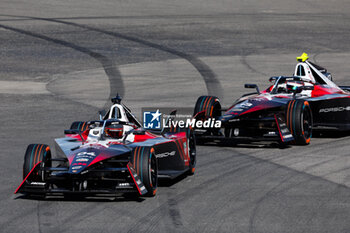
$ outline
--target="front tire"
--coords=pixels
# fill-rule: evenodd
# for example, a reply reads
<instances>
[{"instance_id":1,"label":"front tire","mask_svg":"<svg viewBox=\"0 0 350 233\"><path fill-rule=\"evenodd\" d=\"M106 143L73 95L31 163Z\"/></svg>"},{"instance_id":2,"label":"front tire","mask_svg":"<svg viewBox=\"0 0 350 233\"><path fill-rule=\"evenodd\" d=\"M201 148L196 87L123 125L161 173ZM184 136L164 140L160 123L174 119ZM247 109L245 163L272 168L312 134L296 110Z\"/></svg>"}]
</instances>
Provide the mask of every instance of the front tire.
<instances>
[{"instance_id":1,"label":"front tire","mask_svg":"<svg viewBox=\"0 0 350 233\"><path fill-rule=\"evenodd\" d=\"M154 149L149 147L138 147L134 149L134 152L132 158L132 163L137 174L140 178L148 192L147 191L146 196L151 196L151 197L156 195L158 183L158 162L154 152Z\"/></svg>"},{"instance_id":2,"label":"front tire","mask_svg":"<svg viewBox=\"0 0 350 233\"><path fill-rule=\"evenodd\" d=\"M196 103L193 116L195 116L199 113L204 111L205 118L215 118L215 119L221 116L221 105L219 100L218 97L214 96L202 96L198 98Z\"/></svg>"},{"instance_id":3,"label":"front tire","mask_svg":"<svg viewBox=\"0 0 350 233\"><path fill-rule=\"evenodd\" d=\"M78 131L83 132L87 130L88 128L88 123L83 121L75 121L77 122L73 122L71 125L70 129L73 130L80 130Z\"/></svg>"},{"instance_id":4,"label":"front tire","mask_svg":"<svg viewBox=\"0 0 350 233\"><path fill-rule=\"evenodd\" d=\"M313 122L311 109L308 101L302 100L291 100L287 105L286 117L287 125L289 129L295 140L295 144L300 145L309 145L312 135L312 126Z\"/></svg>"},{"instance_id":5,"label":"front tire","mask_svg":"<svg viewBox=\"0 0 350 233\"><path fill-rule=\"evenodd\" d=\"M44 144L29 144L27 148L26 153L25 151L23 170L23 179L25 179L30 172L35 166L37 163L41 162L40 168L49 167L51 167L51 152L49 146ZM40 171L32 174L30 182L31 181L45 181L46 177L46 175L44 171Z\"/></svg>"}]
</instances>

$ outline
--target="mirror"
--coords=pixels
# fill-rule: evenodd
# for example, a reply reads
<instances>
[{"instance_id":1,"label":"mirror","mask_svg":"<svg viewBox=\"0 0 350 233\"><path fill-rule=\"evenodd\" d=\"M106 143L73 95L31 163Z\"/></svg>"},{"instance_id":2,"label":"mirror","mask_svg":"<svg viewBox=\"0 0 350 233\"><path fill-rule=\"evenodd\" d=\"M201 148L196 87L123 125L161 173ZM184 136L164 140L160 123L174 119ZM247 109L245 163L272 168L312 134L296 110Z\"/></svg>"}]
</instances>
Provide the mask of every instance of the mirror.
<instances>
[{"instance_id":1,"label":"mirror","mask_svg":"<svg viewBox=\"0 0 350 233\"><path fill-rule=\"evenodd\" d=\"M258 86L255 84L245 84L244 87L247 88L255 88L258 94L260 94L260 92Z\"/></svg>"}]
</instances>

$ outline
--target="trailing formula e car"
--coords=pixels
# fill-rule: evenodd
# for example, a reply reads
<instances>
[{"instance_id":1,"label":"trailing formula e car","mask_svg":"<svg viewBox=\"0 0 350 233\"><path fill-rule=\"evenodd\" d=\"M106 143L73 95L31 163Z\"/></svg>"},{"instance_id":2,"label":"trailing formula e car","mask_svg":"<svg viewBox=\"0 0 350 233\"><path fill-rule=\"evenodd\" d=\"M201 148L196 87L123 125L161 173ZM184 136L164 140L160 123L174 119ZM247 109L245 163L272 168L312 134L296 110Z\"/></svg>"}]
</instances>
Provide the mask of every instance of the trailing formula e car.
<instances>
[{"instance_id":1,"label":"trailing formula e car","mask_svg":"<svg viewBox=\"0 0 350 233\"><path fill-rule=\"evenodd\" d=\"M196 162L196 146L193 131L186 129L179 132L172 130L159 132L158 134L143 129L138 121L125 105L121 103L121 97L112 98L113 104L108 112L104 116L100 114L100 120L87 122L73 122L70 129L65 131L65 137L56 139L56 155L53 159L50 146L42 144L30 144L25 153L23 169L23 181L14 193L45 194L82 194L86 195L103 194L113 194L131 192L135 192L141 195L154 196L157 190L158 178L174 178L185 173L194 175Z\"/></svg>"},{"instance_id":2,"label":"trailing formula e car","mask_svg":"<svg viewBox=\"0 0 350 233\"><path fill-rule=\"evenodd\" d=\"M344 86L337 86L332 80L331 74L324 68L309 61L307 54L303 53L302 57L297 57L298 64L296 66L294 75L290 77L281 76L277 77L271 77L269 81L273 83L269 88L264 91L260 92L256 84L245 84L245 88L255 88L256 92L243 95L229 108L224 111L221 107L220 100L214 96L203 96L199 97L196 103L194 111L194 118L198 120L205 120L209 118L214 118L221 122L221 129L195 129L196 138L201 142L217 140L228 139L235 141L276 141L282 143L292 143L301 145L305 145L309 144L312 136L312 131L324 131L328 130L339 131L345 131L350 130L350 87Z\"/></svg>"}]
</instances>

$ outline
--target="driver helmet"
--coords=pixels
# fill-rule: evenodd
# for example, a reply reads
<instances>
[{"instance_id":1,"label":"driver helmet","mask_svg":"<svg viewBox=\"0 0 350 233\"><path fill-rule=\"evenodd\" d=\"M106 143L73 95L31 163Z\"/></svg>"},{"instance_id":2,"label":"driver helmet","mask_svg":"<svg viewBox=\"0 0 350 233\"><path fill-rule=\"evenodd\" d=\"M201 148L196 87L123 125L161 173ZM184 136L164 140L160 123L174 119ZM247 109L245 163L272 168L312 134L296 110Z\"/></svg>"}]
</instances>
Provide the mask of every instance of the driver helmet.
<instances>
[{"instance_id":1,"label":"driver helmet","mask_svg":"<svg viewBox=\"0 0 350 233\"><path fill-rule=\"evenodd\" d=\"M107 137L110 137L114 139L121 139L123 136L124 130L123 125L115 124L111 124L113 125L107 126L105 128L105 133Z\"/></svg>"}]
</instances>

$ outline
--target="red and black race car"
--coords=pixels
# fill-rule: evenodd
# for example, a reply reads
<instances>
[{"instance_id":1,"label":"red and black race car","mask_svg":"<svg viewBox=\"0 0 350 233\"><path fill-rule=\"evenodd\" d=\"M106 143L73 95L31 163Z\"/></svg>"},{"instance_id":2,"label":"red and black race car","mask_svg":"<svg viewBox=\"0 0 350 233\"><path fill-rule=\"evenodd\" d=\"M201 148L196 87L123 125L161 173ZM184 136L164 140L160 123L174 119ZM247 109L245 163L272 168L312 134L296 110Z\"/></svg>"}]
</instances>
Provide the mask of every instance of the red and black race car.
<instances>
[{"instance_id":1,"label":"red and black race car","mask_svg":"<svg viewBox=\"0 0 350 233\"><path fill-rule=\"evenodd\" d=\"M203 96L199 97L196 103L194 111L194 117L198 120L205 120L209 118L214 118L221 122L221 129L195 129L196 138L201 142L217 140L228 139L235 141L277 141L283 143L291 142L301 145L305 145L309 144L312 136L312 131L345 131L350 130L350 87L344 86L337 86L332 80L331 74L324 68L308 61L308 57L305 53L300 57L296 57L299 62L296 66L294 76L288 77L271 77L269 81L274 84L264 91L260 92L256 84L245 84L245 88L255 88L257 92L244 95L237 100L231 107L226 110L222 109L219 99L214 96Z\"/></svg>"},{"instance_id":2,"label":"red and black race car","mask_svg":"<svg viewBox=\"0 0 350 233\"><path fill-rule=\"evenodd\" d=\"M104 117L100 116L100 120L87 122L74 122L69 130L65 130L66 137L56 139L56 155L53 159L50 146L42 144L30 144L25 153L23 169L23 181L14 193L41 194L82 194L86 195L103 194L111 194L131 192L135 192L141 195L154 196L157 190L158 178L174 178L185 173L194 175L196 162L196 146L193 131L185 129L181 132L162 131L158 134L143 129L138 121L121 101L120 97L112 98L113 104L108 112Z\"/></svg>"}]
</instances>

